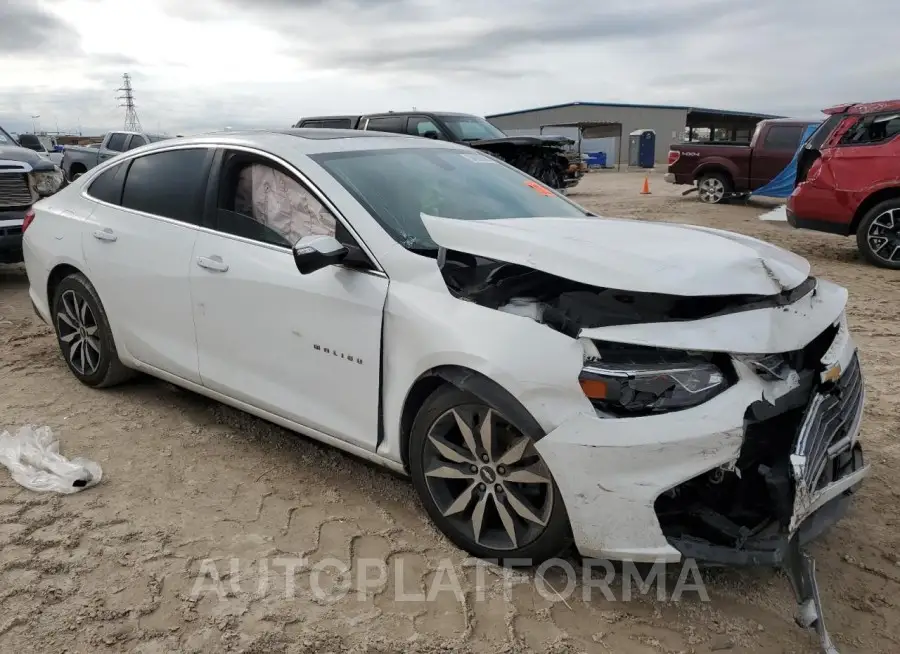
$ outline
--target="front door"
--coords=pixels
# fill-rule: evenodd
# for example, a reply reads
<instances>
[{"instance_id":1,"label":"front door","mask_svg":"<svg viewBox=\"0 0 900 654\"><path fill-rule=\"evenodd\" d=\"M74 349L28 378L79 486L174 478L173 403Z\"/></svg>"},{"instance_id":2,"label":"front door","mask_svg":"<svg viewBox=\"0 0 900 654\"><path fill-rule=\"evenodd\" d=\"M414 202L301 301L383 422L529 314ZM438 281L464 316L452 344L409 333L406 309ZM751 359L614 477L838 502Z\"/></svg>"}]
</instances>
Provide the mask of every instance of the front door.
<instances>
[{"instance_id":1,"label":"front door","mask_svg":"<svg viewBox=\"0 0 900 654\"><path fill-rule=\"evenodd\" d=\"M382 315L388 287L388 278L376 272L333 266L302 276L295 267L290 246L306 234L335 234L336 219L311 190L272 160L247 153L225 152L215 202L215 233L199 233L190 272L202 383L211 389L303 425L373 451L376 447L380 381Z\"/></svg>"}]
</instances>

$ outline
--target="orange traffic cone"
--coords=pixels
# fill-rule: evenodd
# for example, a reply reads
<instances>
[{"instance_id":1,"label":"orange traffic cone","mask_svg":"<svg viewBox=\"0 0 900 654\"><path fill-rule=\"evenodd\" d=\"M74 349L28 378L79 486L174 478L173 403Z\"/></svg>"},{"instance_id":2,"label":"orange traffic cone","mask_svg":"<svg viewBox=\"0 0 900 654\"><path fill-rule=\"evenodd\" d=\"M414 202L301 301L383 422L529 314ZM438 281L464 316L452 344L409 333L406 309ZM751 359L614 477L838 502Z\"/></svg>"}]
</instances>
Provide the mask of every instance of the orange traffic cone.
<instances>
[{"instance_id":1,"label":"orange traffic cone","mask_svg":"<svg viewBox=\"0 0 900 654\"><path fill-rule=\"evenodd\" d=\"M640 193L641 194L651 194L651 193L649 185L649 175L646 175L644 180L642 189Z\"/></svg>"}]
</instances>

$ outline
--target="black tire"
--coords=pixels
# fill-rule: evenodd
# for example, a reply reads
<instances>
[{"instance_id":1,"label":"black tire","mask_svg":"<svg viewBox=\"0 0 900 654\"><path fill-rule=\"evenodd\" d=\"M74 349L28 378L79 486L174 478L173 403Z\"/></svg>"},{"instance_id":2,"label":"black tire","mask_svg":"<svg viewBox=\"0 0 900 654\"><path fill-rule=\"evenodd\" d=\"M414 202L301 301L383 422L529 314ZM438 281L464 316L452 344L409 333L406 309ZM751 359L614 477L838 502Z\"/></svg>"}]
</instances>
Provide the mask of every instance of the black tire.
<instances>
[{"instance_id":1,"label":"black tire","mask_svg":"<svg viewBox=\"0 0 900 654\"><path fill-rule=\"evenodd\" d=\"M893 252L891 245L900 246L900 198L893 198L880 203L867 212L858 226L856 233L857 246L860 252L868 262L878 267L894 270L900 270L900 251L890 260L884 256L890 257ZM885 246L877 247L880 238L884 239ZM875 238L876 244L870 243L870 236ZM893 228L888 228L885 224L893 222Z\"/></svg>"},{"instance_id":2,"label":"black tire","mask_svg":"<svg viewBox=\"0 0 900 654\"><path fill-rule=\"evenodd\" d=\"M64 278L55 289L51 307L51 317L61 352L72 374L85 385L95 388L103 388L116 385L134 376L135 372L122 364L118 356L114 340L104 308L92 283L82 273L75 273Z\"/></svg>"},{"instance_id":3,"label":"black tire","mask_svg":"<svg viewBox=\"0 0 900 654\"><path fill-rule=\"evenodd\" d=\"M702 174L698 180L699 197L701 202L709 204L719 204L727 202L731 193L733 192L733 183L729 176L723 173L716 172ZM704 190L707 185L713 186L717 191L714 193L705 193ZM722 189L720 196L718 189Z\"/></svg>"},{"instance_id":4,"label":"black tire","mask_svg":"<svg viewBox=\"0 0 900 654\"><path fill-rule=\"evenodd\" d=\"M65 175L70 183L76 181L80 176L84 174L87 170L83 165L79 164L73 164L69 170L68 175Z\"/></svg>"},{"instance_id":5,"label":"black tire","mask_svg":"<svg viewBox=\"0 0 900 654\"><path fill-rule=\"evenodd\" d=\"M435 468L429 461L428 452L434 450L428 434L444 422L452 409L464 416L468 410L492 410L499 425L506 427L508 423L499 411L480 398L451 386L443 386L433 393L423 404L413 423L409 445L409 466L413 484L426 511L439 530L456 545L476 557L516 565L535 565L559 555L571 545L572 539L569 521L558 487L541 459L528 470L540 469L549 483L527 482L543 499L543 509L539 508L527 498L534 515L542 514L545 525L524 520L521 513L510 513L515 509L510 497L520 506L522 485L498 476L475 490L470 503L460 514L474 513L484 495L489 494L481 513L485 518L482 536L490 536L488 528L491 516L495 517L495 533L508 534L500 517L498 502L506 505L506 515L515 518L518 527L524 526L525 542L510 541L509 546L499 547L477 542L472 533L459 523L465 521L472 527L474 518L446 517L432 491L426 471L433 472ZM498 431L496 441L500 446L501 436L528 440L528 456L516 459L524 466L526 460L534 462L537 455L532 442L517 431ZM463 480L436 480L440 483L458 482L458 488L479 482L479 475L475 475L474 465L464 464L458 467L470 469L474 477ZM521 469L518 464L509 464L504 473L509 477ZM493 492L492 488L500 488L500 484L502 480L503 492ZM479 438L478 429L473 426L475 438ZM513 535L521 531L513 527ZM504 470L501 462L497 470ZM454 499L452 492L446 499Z\"/></svg>"}]
</instances>

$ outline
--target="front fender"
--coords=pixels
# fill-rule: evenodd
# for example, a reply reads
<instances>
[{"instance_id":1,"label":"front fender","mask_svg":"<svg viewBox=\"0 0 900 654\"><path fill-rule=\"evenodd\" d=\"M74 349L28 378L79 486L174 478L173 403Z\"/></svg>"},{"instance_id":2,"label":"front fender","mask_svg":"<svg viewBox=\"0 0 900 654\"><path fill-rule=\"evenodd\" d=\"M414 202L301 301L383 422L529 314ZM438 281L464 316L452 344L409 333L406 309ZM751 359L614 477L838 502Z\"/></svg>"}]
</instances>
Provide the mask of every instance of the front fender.
<instances>
[{"instance_id":1,"label":"front fender","mask_svg":"<svg viewBox=\"0 0 900 654\"><path fill-rule=\"evenodd\" d=\"M738 177L738 167L734 162L724 157L715 156L713 157L705 158L697 168L693 171L693 178L697 179L704 174L711 172L725 172L735 181Z\"/></svg>"},{"instance_id":2,"label":"front fender","mask_svg":"<svg viewBox=\"0 0 900 654\"><path fill-rule=\"evenodd\" d=\"M454 298L448 292L392 281L385 309L383 347L383 373L382 396L384 437L378 453L401 462L402 444L401 424L404 406L411 389L422 376L446 367L472 371L492 382L520 404L538 427L531 431L547 433L573 414L594 411L577 381L583 362L583 349L579 342L529 318L487 308Z\"/></svg>"}]
</instances>

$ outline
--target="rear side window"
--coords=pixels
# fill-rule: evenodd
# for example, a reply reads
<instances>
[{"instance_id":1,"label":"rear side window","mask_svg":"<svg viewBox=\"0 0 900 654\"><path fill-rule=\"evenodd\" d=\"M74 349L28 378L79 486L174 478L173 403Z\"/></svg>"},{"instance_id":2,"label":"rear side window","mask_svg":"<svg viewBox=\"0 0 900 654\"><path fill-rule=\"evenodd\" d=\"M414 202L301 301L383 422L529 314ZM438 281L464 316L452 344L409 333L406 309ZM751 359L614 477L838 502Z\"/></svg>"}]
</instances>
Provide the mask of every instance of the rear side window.
<instances>
[{"instance_id":1,"label":"rear side window","mask_svg":"<svg viewBox=\"0 0 900 654\"><path fill-rule=\"evenodd\" d=\"M147 144L145 140L142 136L138 135L132 135L131 140L128 145L128 151Z\"/></svg>"},{"instance_id":2,"label":"rear side window","mask_svg":"<svg viewBox=\"0 0 900 654\"><path fill-rule=\"evenodd\" d=\"M208 150L204 148L193 148L156 153L137 157L132 162L126 178L121 203L123 207L192 224L202 224L202 203L208 176Z\"/></svg>"},{"instance_id":3,"label":"rear side window","mask_svg":"<svg viewBox=\"0 0 900 654\"><path fill-rule=\"evenodd\" d=\"M108 140L106 147L110 150L121 152L125 150L125 142L128 135L121 133L113 133Z\"/></svg>"},{"instance_id":4,"label":"rear side window","mask_svg":"<svg viewBox=\"0 0 900 654\"><path fill-rule=\"evenodd\" d=\"M406 117L388 116L390 117L379 117L369 119L366 129L368 131L378 131L394 133L405 133L406 129Z\"/></svg>"},{"instance_id":5,"label":"rear side window","mask_svg":"<svg viewBox=\"0 0 900 654\"><path fill-rule=\"evenodd\" d=\"M99 175L90 185L87 191L90 196L98 200L112 204L119 205L121 201L123 187L129 162L124 162L110 168Z\"/></svg>"},{"instance_id":6,"label":"rear side window","mask_svg":"<svg viewBox=\"0 0 900 654\"><path fill-rule=\"evenodd\" d=\"M864 116L843 135L840 140L839 145L859 145L881 143L892 139L900 133L900 113L896 112L887 113Z\"/></svg>"},{"instance_id":7,"label":"rear side window","mask_svg":"<svg viewBox=\"0 0 900 654\"><path fill-rule=\"evenodd\" d=\"M763 148L769 150L795 150L798 146L804 130L804 126L800 125L772 125L769 129L765 137Z\"/></svg>"},{"instance_id":8,"label":"rear side window","mask_svg":"<svg viewBox=\"0 0 900 654\"><path fill-rule=\"evenodd\" d=\"M317 128L340 129L349 129L352 127L350 119L347 118L343 119L328 119L303 121L300 125L301 128Z\"/></svg>"}]
</instances>

